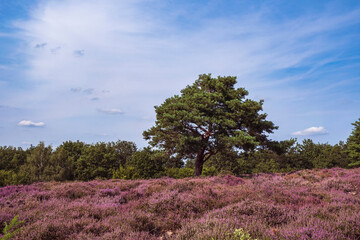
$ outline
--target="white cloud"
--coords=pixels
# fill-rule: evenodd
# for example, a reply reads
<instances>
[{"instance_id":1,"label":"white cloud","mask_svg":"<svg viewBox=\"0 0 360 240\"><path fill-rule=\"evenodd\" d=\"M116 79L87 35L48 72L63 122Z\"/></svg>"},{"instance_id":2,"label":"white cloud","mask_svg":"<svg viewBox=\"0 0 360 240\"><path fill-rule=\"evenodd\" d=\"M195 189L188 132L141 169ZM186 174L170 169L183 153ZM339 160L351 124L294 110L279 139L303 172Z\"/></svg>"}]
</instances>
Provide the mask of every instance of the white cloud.
<instances>
[{"instance_id":1,"label":"white cloud","mask_svg":"<svg viewBox=\"0 0 360 240\"><path fill-rule=\"evenodd\" d=\"M311 127L301 131L299 131L292 133L292 135L297 136L304 136L317 135L321 135L328 134L328 132L324 127L320 126L318 127Z\"/></svg>"},{"instance_id":2,"label":"white cloud","mask_svg":"<svg viewBox=\"0 0 360 240\"><path fill-rule=\"evenodd\" d=\"M19 126L32 127L41 127L45 126L45 123L43 122L33 122L29 120L23 120L18 123Z\"/></svg>"},{"instance_id":3,"label":"white cloud","mask_svg":"<svg viewBox=\"0 0 360 240\"><path fill-rule=\"evenodd\" d=\"M98 109L99 112L110 114L123 114L124 112L118 109Z\"/></svg>"}]
</instances>

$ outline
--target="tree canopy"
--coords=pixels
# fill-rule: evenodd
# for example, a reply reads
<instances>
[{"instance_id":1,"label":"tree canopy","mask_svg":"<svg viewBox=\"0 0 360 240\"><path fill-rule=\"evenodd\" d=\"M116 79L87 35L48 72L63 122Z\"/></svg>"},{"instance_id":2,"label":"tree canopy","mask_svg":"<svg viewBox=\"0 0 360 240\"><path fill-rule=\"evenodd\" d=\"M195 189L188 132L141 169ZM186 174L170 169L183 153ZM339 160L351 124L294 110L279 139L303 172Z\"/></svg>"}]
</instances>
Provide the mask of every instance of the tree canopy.
<instances>
[{"instance_id":1,"label":"tree canopy","mask_svg":"<svg viewBox=\"0 0 360 240\"><path fill-rule=\"evenodd\" d=\"M221 151L234 150L241 150L248 151L253 149L260 145L265 145L268 141L266 133L272 133L277 127L270 121L266 120L267 114L261 113L262 109L263 100L257 101L245 98L249 93L243 88L235 88L236 78L231 76L212 78L210 74L204 74L199 76L195 83L181 90L181 95L176 95L167 99L161 106L155 106L156 116L155 126L151 128L143 133L144 137L151 145L167 151L169 155L174 155L183 158L191 159L195 158L195 176L201 175L204 162L214 155Z\"/></svg>"},{"instance_id":2,"label":"tree canopy","mask_svg":"<svg viewBox=\"0 0 360 240\"><path fill-rule=\"evenodd\" d=\"M355 127L354 128L347 140L347 154L348 152L350 159L351 157L351 162L350 166L352 167L356 167L360 166L360 118L354 123L351 124Z\"/></svg>"}]
</instances>

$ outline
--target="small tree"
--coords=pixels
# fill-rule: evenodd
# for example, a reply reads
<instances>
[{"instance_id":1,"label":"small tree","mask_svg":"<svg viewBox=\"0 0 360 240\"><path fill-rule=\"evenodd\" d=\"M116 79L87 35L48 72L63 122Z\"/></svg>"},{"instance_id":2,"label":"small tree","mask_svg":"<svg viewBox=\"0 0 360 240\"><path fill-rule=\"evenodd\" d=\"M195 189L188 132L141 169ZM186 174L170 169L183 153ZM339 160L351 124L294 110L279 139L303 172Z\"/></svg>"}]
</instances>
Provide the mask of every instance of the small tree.
<instances>
[{"instance_id":1,"label":"small tree","mask_svg":"<svg viewBox=\"0 0 360 240\"><path fill-rule=\"evenodd\" d=\"M44 181L49 180L51 176L47 175L45 171L46 169L50 164L50 158L52 151L52 147L50 146L45 146L44 142L40 142L36 147L31 148L30 153L27 157L26 163L20 168L20 172L26 172L28 173L30 182Z\"/></svg>"},{"instance_id":2,"label":"small tree","mask_svg":"<svg viewBox=\"0 0 360 240\"><path fill-rule=\"evenodd\" d=\"M356 167L360 166L360 117L359 120L351 124L355 127L354 128L350 136L348 137L347 142L347 148L346 152L347 152L351 160L351 163L348 165L351 167Z\"/></svg>"},{"instance_id":3,"label":"small tree","mask_svg":"<svg viewBox=\"0 0 360 240\"><path fill-rule=\"evenodd\" d=\"M127 162L129 162L131 159L133 155L133 154L137 152L137 147L135 143L134 142L124 141L119 140L115 143L111 143L115 149L116 155L116 157L118 161L119 166L125 166Z\"/></svg>"},{"instance_id":4,"label":"small tree","mask_svg":"<svg viewBox=\"0 0 360 240\"><path fill-rule=\"evenodd\" d=\"M133 168L133 178L136 179L145 179L161 177L164 173L165 169L164 168L164 161L165 157L163 153L160 151L152 151L148 148L144 149L135 153L134 153L130 161L127 166L128 167Z\"/></svg>"},{"instance_id":5,"label":"small tree","mask_svg":"<svg viewBox=\"0 0 360 240\"><path fill-rule=\"evenodd\" d=\"M268 143L266 133L270 133L277 128L272 122L266 120L266 114L261 113L263 101L259 102L245 98L249 93L243 88L235 88L236 81L236 77L223 77L211 78L211 74L203 74L197 79L193 85L187 87L181 91L181 95L176 95L168 99L160 106L155 106L156 115L157 119L154 126L143 133L145 139L150 141L151 145L167 151L169 155L173 155L183 158L195 158L195 176L201 175L204 163L212 156L222 151L242 150L247 151L254 149L257 145L263 145Z\"/></svg>"}]
</instances>

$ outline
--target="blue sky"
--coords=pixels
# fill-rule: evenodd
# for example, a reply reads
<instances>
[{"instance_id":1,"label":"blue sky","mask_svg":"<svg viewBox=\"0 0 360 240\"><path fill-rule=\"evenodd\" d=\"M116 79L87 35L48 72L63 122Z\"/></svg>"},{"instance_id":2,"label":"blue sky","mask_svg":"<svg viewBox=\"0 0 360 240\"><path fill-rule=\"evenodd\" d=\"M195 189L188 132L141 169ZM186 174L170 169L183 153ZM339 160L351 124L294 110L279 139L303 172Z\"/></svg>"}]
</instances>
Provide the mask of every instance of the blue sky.
<instances>
[{"instance_id":1,"label":"blue sky","mask_svg":"<svg viewBox=\"0 0 360 240\"><path fill-rule=\"evenodd\" d=\"M352 125L360 116L360 1L229 1L211 0L205 1L119 0L54 0L44 1L0 0L0 144L27 147L40 141L56 146L67 140L79 140L87 142L126 140L136 142L139 147L147 146L142 137L142 132L152 126L155 120L154 105L160 105L166 98L179 93L182 88L194 82L199 74L208 73L225 76L230 75L239 77L237 87L245 87L250 93L249 97L256 100L265 99L264 111L279 128L270 138L280 140L296 137L300 141L305 138L310 138L317 142L327 142L334 144L347 138L351 131Z\"/></svg>"}]
</instances>

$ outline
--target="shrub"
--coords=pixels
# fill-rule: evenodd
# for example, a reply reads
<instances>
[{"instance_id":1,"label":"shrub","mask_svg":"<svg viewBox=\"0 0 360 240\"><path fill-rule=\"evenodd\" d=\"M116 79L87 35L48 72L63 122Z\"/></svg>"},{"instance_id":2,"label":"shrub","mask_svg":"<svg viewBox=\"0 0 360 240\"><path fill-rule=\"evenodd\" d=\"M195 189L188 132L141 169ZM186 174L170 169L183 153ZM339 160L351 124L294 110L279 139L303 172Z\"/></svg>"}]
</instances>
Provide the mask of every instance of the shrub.
<instances>
[{"instance_id":1,"label":"shrub","mask_svg":"<svg viewBox=\"0 0 360 240\"><path fill-rule=\"evenodd\" d=\"M16 233L20 231L21 228L17 228L20 226L17 226L23 223L23 221L18 221L18 219L19 215L16 215L11 221L9 225L5 222L5 226L3 230L3 234L4 234L1 239L2 240L6 240L12 238Z\"/></svg>"},{"instance_id":2,"label":"shrub","mask_svg":"<svg viewBox=\"0 0 360 240\"><path fill-rule=\"evenodd\" d=\"M192 177L194 173L194 169L186 167L182 168L170 168L166 169L165 174L167 176L173 178L180 179L190 177Z\"/></svg>"}]
</instances>

